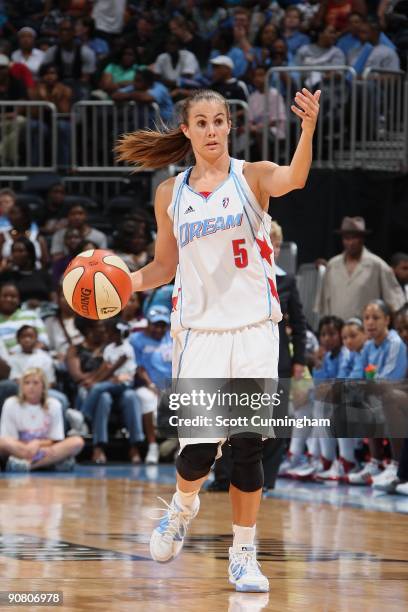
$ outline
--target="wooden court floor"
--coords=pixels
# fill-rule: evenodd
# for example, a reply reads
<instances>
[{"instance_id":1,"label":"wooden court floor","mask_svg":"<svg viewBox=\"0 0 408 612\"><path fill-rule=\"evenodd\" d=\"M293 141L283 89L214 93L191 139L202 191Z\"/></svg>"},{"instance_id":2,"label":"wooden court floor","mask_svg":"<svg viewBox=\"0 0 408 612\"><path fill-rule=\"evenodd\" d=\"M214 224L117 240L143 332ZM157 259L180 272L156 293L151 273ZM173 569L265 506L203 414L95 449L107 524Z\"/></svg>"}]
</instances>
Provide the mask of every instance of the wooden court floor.
<instances>
[{"instance_id":1,"label":"wooden court floor","mask_svg":"<svg viewBox=\"0 0 408 612\"><path fill-rule=\"evenodd\" d=\"M259 610L320 612L379 611L402 611L408 609L408 516L399 513L377 512L290 500L264 499L258 523L259 560L271 583L271 594L236 594L227 582L227 553L230 542L230 520L228 496L222 493L203 493L200 513L193 525L182 555L170 564L158 565L148 558L148 541L153 522L149 517L160 504L157 495L170 499L174 486L126 479L58 478L20 476L14 479L0 480L0 591L63 591L64 603L60 609L34 606L14 607L23 610L93 610L103 612L148 611L161 612L166 610L255 612ZM3 603L1 610L13 610Z\"/></svg>"}]
</instances>

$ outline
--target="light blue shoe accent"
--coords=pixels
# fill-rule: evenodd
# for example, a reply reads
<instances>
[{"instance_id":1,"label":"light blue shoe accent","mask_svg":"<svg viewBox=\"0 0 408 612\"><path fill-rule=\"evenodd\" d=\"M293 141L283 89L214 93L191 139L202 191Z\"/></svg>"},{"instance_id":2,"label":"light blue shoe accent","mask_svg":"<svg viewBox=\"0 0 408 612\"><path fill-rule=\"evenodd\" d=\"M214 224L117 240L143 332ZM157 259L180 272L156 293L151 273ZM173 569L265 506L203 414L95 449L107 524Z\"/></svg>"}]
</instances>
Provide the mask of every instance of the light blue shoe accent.
<instances>
[{"instance_id":1,"label":"light blue shoe accent","mask_svg":"<svg viewBox=\"0 0 408 612\"><path fill-rule=\"evenodd\" d=\"M193 510L187 510L181 507L176 503L175 498L175 493L170 504L161 498L158 498L165 504L165 514L160 519L159 525L153 530L150 541L150 553L154 561L165 563L172 560L180 553L188 527L192 519L197 515L200 505L198 495ZM160 511L164 510L160 507Z\"/></svg>"},{"instance_id":2,"label":"light blue shoe accent","mask_svg":"<svg viewBox=\"0 0 408 612\"><path fill-rule=\"evenodd\" d=\"M241 548L229 548L229 582L234 585L237 592L269 592L269 580L261 573L259 564L256 559L256 546L242 546Z\"/></svg>"}]
</instances>

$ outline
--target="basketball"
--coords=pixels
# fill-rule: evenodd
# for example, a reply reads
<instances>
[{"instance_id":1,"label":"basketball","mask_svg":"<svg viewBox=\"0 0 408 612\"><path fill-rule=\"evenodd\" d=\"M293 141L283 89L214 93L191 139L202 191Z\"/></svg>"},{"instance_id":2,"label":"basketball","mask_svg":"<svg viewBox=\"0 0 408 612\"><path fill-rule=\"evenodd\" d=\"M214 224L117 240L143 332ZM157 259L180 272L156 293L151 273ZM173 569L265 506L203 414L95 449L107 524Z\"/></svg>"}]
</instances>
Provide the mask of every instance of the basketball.
<instances>
[{"instance_id":1,"label":"basketball","mask_svg":"<svg viewBox=\"0 0 408 612\"><path fill-rule=\"evenodd\" d=\"M93 249L81 253L72 260L65 271L63 279L63 292L68 303L76 313L84 317L96 320L110 318L118 314L126 305L132 292L132 284L129 269L122 259L108 250Z\"/></svg>"}]
</instances>

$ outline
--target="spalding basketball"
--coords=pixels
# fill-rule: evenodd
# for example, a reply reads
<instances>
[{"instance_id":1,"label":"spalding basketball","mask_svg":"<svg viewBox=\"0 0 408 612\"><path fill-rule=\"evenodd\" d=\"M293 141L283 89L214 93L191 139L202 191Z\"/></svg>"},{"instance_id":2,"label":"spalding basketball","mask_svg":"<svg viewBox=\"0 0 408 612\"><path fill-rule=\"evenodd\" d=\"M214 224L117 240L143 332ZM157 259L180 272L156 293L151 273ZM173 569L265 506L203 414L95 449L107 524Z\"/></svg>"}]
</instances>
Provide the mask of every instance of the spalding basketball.
<instances>
[{"instance_id":1,"label":"spalding basketball","mask_svg":"<svg viewBox=\"0 0 408 612\"><path fill-rule=\"evenodd\" d=\"M64 274L63 281L63 292L69 305L78 314L89 319L106 319L117 315L126 305L132 292L132 284L129 269L123 260L108 250L96 250L92 249L81 253L70 262Z\"/></svg>"}]
</instances>

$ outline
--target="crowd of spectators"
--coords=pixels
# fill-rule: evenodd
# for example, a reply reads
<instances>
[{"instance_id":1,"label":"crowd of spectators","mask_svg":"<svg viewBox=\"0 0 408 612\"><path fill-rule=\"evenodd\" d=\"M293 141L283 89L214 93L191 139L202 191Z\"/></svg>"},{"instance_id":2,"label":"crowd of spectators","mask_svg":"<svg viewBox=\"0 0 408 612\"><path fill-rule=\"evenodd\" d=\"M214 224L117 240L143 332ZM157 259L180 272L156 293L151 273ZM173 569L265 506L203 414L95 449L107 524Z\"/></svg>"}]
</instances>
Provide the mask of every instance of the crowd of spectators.
<instances>
[{"instance_id":1,"label":"crowd of spectators","mask_svg":"<svg viewBox=\"0 0 408 612\"><path fill-rule=\"evenodd\" d=\"M261 80L269 67L311 66L307 84L310 88L324 87L324 77L313 66L352 66L360 77L367 67L394 70L406 67L408 32L408 18L405 2L353 0L280 0L266 1L248 0L244 2L204 0L157 0L150 2L134 2L130 0L31 0L7 2L1 2L0 29L0 100L31 100L52 102L57 107L59 140L58 162L61 167L69 168L70 160L67 114L75 101L93 99L111 99L119 105L132 101L142 104L157 103L162 117L168 123L174 115L174 105L197 88L210 86L230 98L249 102L251 129L256 154L258 144ZM28 119L33 154L33 166L38 164L38 139L50 126L47 116L37 117L32 110L28 118L23 109L5 107L6 114L2 115L0 158L6 162L14 157L19 137ZM281 98L299 86L295 71L272 78L271 85L276 103L271 104L271 138L281 138L281 125L285 118Z\"/></svg>"}]
</instances>

